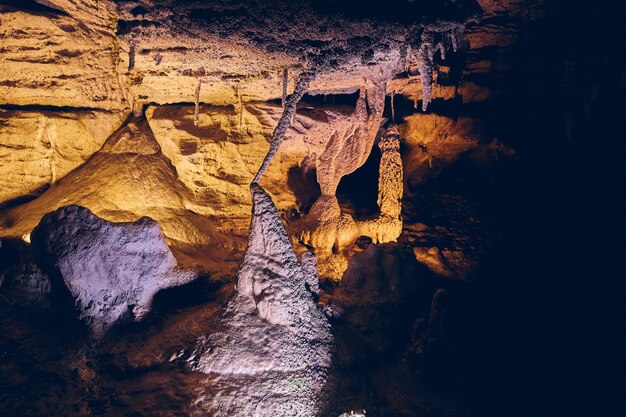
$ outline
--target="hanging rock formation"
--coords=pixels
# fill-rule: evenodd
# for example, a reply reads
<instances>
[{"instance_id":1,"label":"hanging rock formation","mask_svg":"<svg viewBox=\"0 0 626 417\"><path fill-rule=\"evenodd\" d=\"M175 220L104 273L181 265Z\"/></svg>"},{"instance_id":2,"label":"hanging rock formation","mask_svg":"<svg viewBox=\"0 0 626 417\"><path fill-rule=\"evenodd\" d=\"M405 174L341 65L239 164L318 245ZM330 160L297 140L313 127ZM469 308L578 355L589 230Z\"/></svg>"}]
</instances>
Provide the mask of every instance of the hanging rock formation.
<instances>
[{"instance_id":1,"label":"hanging rock formation","mask_svg":"<svg viewBox=\"0 0 626 417\"><path fill-rule=\"evenodd\" d=\"M359 222L360 234L371 238L374 243L383 243L395 241L402 233L401 202L403 191L403 169L400 154L400 140L398 126L394 124L387 128L382 135L378 145L382 154L379 169L378 196L379 215L376 219Z\"/></svg>"}]
</instances>

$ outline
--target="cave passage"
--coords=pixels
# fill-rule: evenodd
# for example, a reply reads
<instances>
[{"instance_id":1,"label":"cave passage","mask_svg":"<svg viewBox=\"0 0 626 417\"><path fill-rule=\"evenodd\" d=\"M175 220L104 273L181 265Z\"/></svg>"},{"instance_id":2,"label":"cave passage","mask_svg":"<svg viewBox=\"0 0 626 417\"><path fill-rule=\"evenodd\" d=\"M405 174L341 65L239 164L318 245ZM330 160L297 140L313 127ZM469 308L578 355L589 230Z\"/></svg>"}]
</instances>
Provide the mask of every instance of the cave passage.
<instances>
[{"instance_id":1,"label":"cave passage","mask_svg":"<svg viewBox=\"0 0 626 417\"><path fill-rule=\"evenodd\" d=\"M337 191L337 198L342 209L346 212L352 214L356 221L372 217L378 213L379 209L377 201L378 195L379 166L381 158L381 151L375 142L366 163L352 173L343 177L340 182Z\"/></svg>"}]
</instances>

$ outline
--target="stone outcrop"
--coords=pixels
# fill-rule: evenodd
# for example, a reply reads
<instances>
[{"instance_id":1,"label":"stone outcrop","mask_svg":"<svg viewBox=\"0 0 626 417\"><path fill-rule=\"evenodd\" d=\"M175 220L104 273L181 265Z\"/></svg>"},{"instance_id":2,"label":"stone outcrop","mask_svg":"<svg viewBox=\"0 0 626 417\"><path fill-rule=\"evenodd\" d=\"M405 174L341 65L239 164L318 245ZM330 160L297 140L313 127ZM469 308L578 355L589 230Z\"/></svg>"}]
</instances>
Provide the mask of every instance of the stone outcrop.
<instances>
[{"instance_id":1,"label":"stone outcrop","mask_svg":"<svg viewBox=\"0 0 626 417\"><path fill-rule=\"evenodd\" d=\"M9 5L0 4L0 49L2 53L0 60L0 105L44 105L49 106L100 109L122 109L127 106L125 102L124 86L120 79L117 55L119 48L116 36L116 14L109 3L90 0L48 0L40 1L9 2Z\"/></svg>"},{"instance_id":2,"label":"stone outcrop","mask_svg":"<svg viewBox=\"0 0 626 417\"><path fill-rule=\"evenodd\" d=\"M111 223L98 218L85 208L77 206L67 206L45 216L32 233L32 242L36 260L50 277L57 291L68 290L80 318L87 326L94 337L100 338L115 324L126 319L140 320L149 312L153 297L159 290L183 284L192 280L196 274L179 270L175 259L165 242L157 223L147 217L132 223Z\"/></svg>"},{"instance_id":3,"label":"stone outcrop","mask_svg":"<svg viewBox=\"0 0 626 417\"><path fill-rule=\"evenodd\" d=\"M234 275L239 261L238 255L244 252L249 215L236 207L229 206L231 199L225 202L215 199L204 198L190 191L180 179L176 169L162 153L146 119L132 119L122 128L118 130L88 162L68 174L35 200L4 210L0 216L0 236L20 237L31 232L45 214L69 204L74 204L86 207L99 217L112 222L130 222L146 216L157 221L177 259L183 266L209 272L216 278ZM219 152L218 158L227 157L228 149L220 148L219 143L211 149ZM261 137L256 137L257 145L266 150L267 142ZM260 150L254 161L258 163L263 157ZM168 131L157 129L158 135L164 135ZM197 213L215 214L212 218ZM285 195L289 196L289 190L282 187ZM285 201L293 201L293 197L284 197Z\"/></svg>"}]
</instances>

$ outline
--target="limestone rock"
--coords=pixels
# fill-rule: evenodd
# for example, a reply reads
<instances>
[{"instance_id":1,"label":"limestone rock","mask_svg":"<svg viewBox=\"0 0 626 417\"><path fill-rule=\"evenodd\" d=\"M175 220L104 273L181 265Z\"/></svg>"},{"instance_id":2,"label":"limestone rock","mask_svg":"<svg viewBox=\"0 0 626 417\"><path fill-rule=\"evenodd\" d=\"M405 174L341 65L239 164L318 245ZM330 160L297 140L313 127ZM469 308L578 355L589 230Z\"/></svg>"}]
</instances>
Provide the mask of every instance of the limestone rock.
<instances>
[{"instance_id":1,"label":"limestone rock","mask_svg":"<svg viewBox=\"0 0 626 417\"><path fill-rule=\"evenodd\" d=\"M130 119L127 124L110 137L98 152L84 164L62 178L36 199L15 207L4 209L0 215L0 236L18 238L31 232L45 214L64 206L74 204L86 207L99 217L112 222L129 222L147 216L157 221L178 261L186 267L203 270L216 278L233 277L245 247L245 237L249 220L249 214L221 219L205 217L190 209L203 205L205 211L224 215L233 214L218 201L200 200L178 179L177 172L168 159L162 155L159 145L145 119Z\"/></svg>"},{"instance_id":2,"label":"limestone rock","mask_svg":"<svg viewBox=\"0 0 626 417\"><path fill-rule=\"evenodd\" d=\"M78 108L121 109L125 108L123 88L120 84L115 56L117 48L115 15L107 2L88 0L49 0L40 2L44 10L29 10L29 2L11 2L14 6L0 4L0 33L2 57L0 61L0 104L66 106Z\"/></svg>"},{"instance_id":3,"label":"limestone rock","mask_svg":"<svg viewBox=\"0 0 626 417\"><path fill-rule=\"evenodd\" d=\"M36 260L59 287L66 287L74 302L80 318L87 325L93 337L100 338L117 322L131 318L139 321L149 311L153 297L159 290L183 284L194 278L195 274L178 271L176 260L167 246L157 223L147 217L132 223L112 223L98 218L85 208L77 206L67 206L45 216L31 234Z\"/></svg>"},{"instance_id":4,"label":"limestone rock","mask_svg":"<svg viewBox=\"0 0 626 417\"><path fill-rule=\"evenodd\" d=\"M308 251L301 255L300 263L304 272L306 280L306 284L307 288L311 293L315 295L319 295L319 280L317 264L317 258L314 252Z\"/></svg>"},{"instance_id":5,"label":"limestone rock","mask_svg":"<svg viewBox=\"0 0 626 417\"><path fill-rule=\"evenodd\" d=\"M209 335L201 341L198 351L190 361L193 368L207 374L206 385L196 402L199 408L199 414L208 412L216 416L248 415L265 416L314 416L318 410L318 402L330 361L331 336L328 322L314 302L311 294L306 287L305 269L299 264L271 198L260 186L253 184L251 190L254 204L248 248L238 273L236 291L228 305L222 320L222 330Z\"/></svg>"},{"instance_id":6,"label":"limestone rock","mask_svg":"<svg viewBox=\"0 0 626 417\"><path fill-rule=\"evenodd\" d=\"M269 147L267 140L280 116L281 106L262 103L247 103L240 108L209 106L200 106L199 126L194 126L192 109L188 106L149 107L146 116L163 153L172 163L180 180L193 196L185 205L197 213L225 218L250 218L251 201L248 186ZM280 211L296 207L296 197L289 187L285 187L284 182L292 168L297 166L308 153L307 147L296 130L290 129L288 142L280 149L276 159L270 166L262 181L265 187L276 196ZM304 115L297 115L298 124L310 125L315 122Z\"/></svg>"},{"instance_id":7,"label":"limestone rock","mask_svg":"<svg viewBox=\"0 0 626 417\"><path fill-rule=\"evenodd\" d=\"M428 248L424 247L414 247L413 251L417 261L428 267L432 272L445 277L451 278L455 276L455 272L454 272L441 252L437 247L432 247Z\"/></svg>"},{"instance_id":8,"label":"limestone rock","mask_svg":"<svg viewBox=\"0 0 626 417\"><path fill-rule=\"evenodd\" d=\"M347 123L345 118L336 118L334 124L325 134L316 135L315 139L322 136L329 139L321 141L323 145L315 151L318 156L317 165L317 177L323 195L334 195L342 177L351 173L362 165L366 161L383 120L382 116L384 108L385 89L382 85L369 82L362 86L359 91L360 95L355 108Z\"/></svg>"},{"instance_id":9,"label":"limestone rock","mask_svg":"<svg viewBox=\"0 0 626 417\"><path fill-rule=\"evenodd\" d=\"M364 78L383 84L403 69L407 40L416 38L415 27L426 31L447 32L474 18L479 10L475 2L468 1L461 4L449 1L428 4L394 1L404 11L399 17L393 7L378 7L368 10L362 5L354 17L346 18L346 4L330 2L322 5L314 1L262 1L256 0L227 2L126 0L116 2L121 31L120 61L129 69L131 81L130 94L147 102L167 103L191 101L198 81L202 82L200 101L219 105L235 104L242 95L248 100L265 100L282 97L284 68L290 69L288 81L291 85L301 70L314 70L319 74L311 85L311 91L324 92L355 91Z\"/></svg>"},{"instance_id":10,"label":"limestone rock","mask_svg":"<svg viewBox=\"0 0 626 417\"><path fill-rule=\"evenodd\" d=\"M374 243L383 243L395 241L400 235L402 231L401 203L403 192L403 170L400 152L400 144L399 131L397 125L393 124L385 130L378 144L382 154L379 167L378 200L378 205L381 213L374 219L359 222L360 235L370 237Z\"/></svg>"},{"instance_id":11,"label":"limestone rock","mask_svg":"<svg viewBox=\"0 0 626 417\"><path fill-rule=\"evenodd\" d=\"M417 185L432 177L457 159L464 153L479 147L485 135L484 128L479 120L467 117L452 118L433 114L414 114L405 118L405 122L400 128L400 134L407 147L406 157L403 161L405 176L405 180L411 185Z\"/></svg>"},{"instance_id":12,"label":"limestone rock","mask_svg":"<svg viewBox=\"0 0 626 417\"><path fill-rule=\"evenodd\" d=\"M42 189L52 184L83 163L102 146L107 139L121 124L125 117L122 113L91 110L57 111L0 110L0 204L17 198L39 194Z\"/></svg>"}]
</instances>

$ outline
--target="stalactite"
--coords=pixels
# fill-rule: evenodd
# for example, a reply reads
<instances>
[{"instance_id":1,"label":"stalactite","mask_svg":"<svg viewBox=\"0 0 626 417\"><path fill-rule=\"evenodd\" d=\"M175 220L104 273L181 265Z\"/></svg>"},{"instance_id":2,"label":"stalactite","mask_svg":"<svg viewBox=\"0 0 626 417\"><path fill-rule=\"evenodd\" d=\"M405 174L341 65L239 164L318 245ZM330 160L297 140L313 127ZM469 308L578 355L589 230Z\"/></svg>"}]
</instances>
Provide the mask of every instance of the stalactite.
<instances>
[{"instance_id":1,"label":"stalactite","mask_svg":"<svg viewBox=\"0 0 626 417\"><path fill-rule=\"evenodd\" d=\"M239 129L241 130L243 122L243 104L242 95L239 90L240 89L237 89L237 93L239 104Z\"/></svg>"},{"instance_id":2,"label":"stalactite","mask_svg":"<svg viewBox=\"0 0 626 417\"><path fill-rule=\"evenodd\" d=\"M392 123L395 123L395 112L394 103L395 91L392 91L390 97L390 105L391 109Z\"/></svg>"},{"instance_id":3,"label":"stalactite","mask_svg":"<svg viewBox=\"0 0 626 417\"><path fill-rule=\"evenodd\" d=\"M446 48L444 40L442 39L441 41L437 43L437 49L439 50L442 60L445 60L446 58Z\"/></svg>"},{"instance_id":4,"label":"stalactite","mask_svg":"<svg viewBox=\"0 0 626 417\"><path fill-rule=\"evenodd\" d=\"M281 103L281 104L284 110L286 103L287 94L288 86L288 70L286 67L283 72L282 98Z\"/></svg>"},{"instance_id":5,"label":"stalactite","mask_svg":"<svg viewBox=\"0 0 626 417\"><path fill-rule=\"evenodd\" d=\"M459 45L458 42L457 35L455 30L451 30L449 35L451 44L454 52L456 53L458 50Z\"/></svg>"},{"instance_id":6,"label":"stalactite","mask_svg":"<svg viewBox=\"0 0 626 417\"><path fill-rule=\"evenodd\" d=\"M199 78L198 82L196 87L194 101L195 105L194 118L194 125L198 127L199 121L199 100L202 82Z\"/></svg>"},{"instance_id":7,"label":"stalactite","mask_svg":"<svg viewBox=\"0 0 626 417\"><path fill-rule=\"evenodd\" d=\"M307 90L310 83L316 75L310 71L305 71L299 75L294 88L294 92L286 99L285 107L276 127L273 132L269 149L259 169L251 184L257 184L266 170L277 151L282 141L287 130L291 123L292 117L295 113L297 104L304 95Z\"/></svg>"},{"instance_id":8,"label":"stalactite","mask_svg":"<svg viewBox=\"0 0 626 417\"><path fill-rule=\"evenodd\" d=\"M433 34L429 32L424 32L421 37L421 42L417 51L416 56L417 65L419 70L422 86L422 110L426 112L432 93L433 69L433 58L434 54L433 49Z\"/></svg>"},{"instance_id":9,"label":"stalactite","mask_svg":"<svg viewBox=\"0 0 626 417\"><path fill-rule=\"evenodd\" d=\"M129 61L128 70L131 71L133 70L135 66L135 62L136 50L137 42L135 39L131 39L129 43Z\"/></svg>"}]
</instances>

